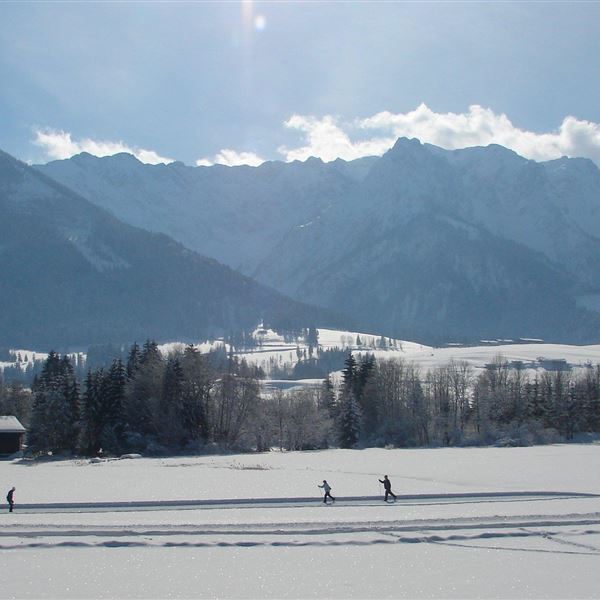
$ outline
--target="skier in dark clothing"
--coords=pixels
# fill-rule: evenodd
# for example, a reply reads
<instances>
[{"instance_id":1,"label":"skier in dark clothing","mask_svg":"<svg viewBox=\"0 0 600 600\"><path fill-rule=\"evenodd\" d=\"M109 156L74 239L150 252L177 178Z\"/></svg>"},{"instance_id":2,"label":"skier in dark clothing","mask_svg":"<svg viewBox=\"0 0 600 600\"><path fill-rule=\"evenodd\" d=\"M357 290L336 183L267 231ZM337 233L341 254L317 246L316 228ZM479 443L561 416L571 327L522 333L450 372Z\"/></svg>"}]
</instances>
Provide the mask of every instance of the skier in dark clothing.
<instances>
[{"instance_id":1,"label":"skier in dark clothing","mask_svg":"<svg viewBox=\"0 0 600 600\"><path fill-rule=\"evenodd\" d=\"M13 512L14 502L13 496L16 489L14 485L9 491L6 498L9 505L9 512Z\"/></svg>"},{"instance_id":2,"label":"skier in dark clothing","mask_svg":"<svg viewBox=\"0 0 600 600\"><path fill-rule=\"evenodd\" d=\"M383 484L385 489L385 494L384 501L388 501L388 495L392 496L395 501L396 499L396 495L392 492L391 487L391 482L388 478L388 475L384 475L384 479L383 480L379 480L379 482Z\"/></svg>"},{"instance_id":3,"label":"skier in dark clothing","mask_svg":"<svg viewBox=\"0 0 600 600\"><path fill-rule=\"evenodd\" d=\"M332 488L331 487L326 480L323 480L323 485L316 486L324 490L324 497L323 501L326 505L327 503L327 497L331 498L332 502L335 502L335 498L330 494L330 492Z\"/></svg>"}]
</instances>

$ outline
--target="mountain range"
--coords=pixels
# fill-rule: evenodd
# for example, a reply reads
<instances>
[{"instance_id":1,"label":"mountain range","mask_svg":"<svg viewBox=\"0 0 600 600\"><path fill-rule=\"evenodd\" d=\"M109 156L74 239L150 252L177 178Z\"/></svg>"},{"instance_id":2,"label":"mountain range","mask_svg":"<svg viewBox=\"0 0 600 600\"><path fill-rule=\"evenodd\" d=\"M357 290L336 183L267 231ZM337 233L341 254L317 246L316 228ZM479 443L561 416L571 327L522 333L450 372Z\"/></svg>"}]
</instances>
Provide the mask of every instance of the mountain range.
<instances>
[{"instance_id":1,"label":"mountain range","mask_svg":"<svg viewBox=\"0 0 600 600\"><path fill-rule=\"evenodd\" d=\"M567 158L539 163L497 145L450 151L402 137L385 155L349 161L268 162L258 167L190 167L182 164L146 165L126 153L98 159L86 153L36 167L40 171L131 225L170 236L192 250L211 257L299 301L332 309L361 329L431 342L486 337L540 337L561 342L596 342L600 340L600 314L592 309L600 291L600 169L587 159Z\"/></svg>"},{"instance_id":2,"label":"mountain range","mask_svg":"<svg viewBox=\"0 0 600 600\"><path fill-rule=\"evenodd\" d=\"M0 152L0 346L47 348L86 346L93 343L142 341L148 338L160 340L195 340L255 327L261 320L275 327L292 328L334 320L326 311L296 302L209 258L200 255L161 233L152 233L126 224L70 189L5 153Z\"/></svg>"}]
</instances>

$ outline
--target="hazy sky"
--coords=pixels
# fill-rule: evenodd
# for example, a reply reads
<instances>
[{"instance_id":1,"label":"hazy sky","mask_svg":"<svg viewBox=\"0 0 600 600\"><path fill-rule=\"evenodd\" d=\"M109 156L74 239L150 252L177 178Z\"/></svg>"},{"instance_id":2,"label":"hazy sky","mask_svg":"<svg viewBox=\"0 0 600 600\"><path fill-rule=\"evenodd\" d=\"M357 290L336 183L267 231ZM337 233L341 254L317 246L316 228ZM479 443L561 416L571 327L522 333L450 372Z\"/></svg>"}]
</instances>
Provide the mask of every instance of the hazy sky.
<instances>
[{"instance_id":1,"label":"hazy sky","mask_svg":"<svg viewBox=\"0 0 600 600\"><path fill-rule=\"evenodd\" d=\"M187 164L257 162L263 159L302 159L313 153L327 160L382 153L401 134L451 148L498 142L538 160L566 154L588 156L600 162L600 3L448 2L439 3L315 2L146 3L142 2L0 2L0 148L24 160L42 162L86 150L99 155L129 149L144 161L181 160Z\"/></svg>"}]
</instances>

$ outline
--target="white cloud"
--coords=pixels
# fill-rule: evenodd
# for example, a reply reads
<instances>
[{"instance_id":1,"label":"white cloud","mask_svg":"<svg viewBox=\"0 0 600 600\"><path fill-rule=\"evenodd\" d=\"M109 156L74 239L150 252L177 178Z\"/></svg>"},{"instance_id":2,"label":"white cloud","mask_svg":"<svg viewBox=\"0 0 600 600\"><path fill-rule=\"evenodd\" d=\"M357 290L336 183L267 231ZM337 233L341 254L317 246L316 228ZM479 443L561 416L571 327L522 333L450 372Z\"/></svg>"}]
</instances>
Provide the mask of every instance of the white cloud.
<instances>
[{"instance_id":1,"label":"white cloud","mask_svg":"<svg viewBox=\"0 0 600 600\"><path fill-rule=\"evenodd\" d=\"M511 149L523 156L537 160L550 160L564 155L588 157L600 165L600 124L566 116L558 130L545 133L538 133L517 128L505 114L497 114L491 109L472 104L465 113L437 113L422 104L414 110L406 113L380 112L370 117L342 123L339 118L329 115L318 118L313 116L294 115L283 124L288 128L297 130L303 134L304 144L296 148L280 147L279 151L286 161L305 160L313 155L329 162L338 158L349 160L370 155L381 155L390 148L398 137L418 138L422 142L429 143L448 149L455 149L496 143Z\"/></svg>"},{"instance_id":2,"label":"white cloud","mask_svg":"<svg viewBox=\"0 0 600 600\"><path fill-rule=\"evenodd\" d=\"M288 128L300 131L304 134L307 143L302 147L290 149L284 146L278 149L279 153L283 155L286 161L299 160L303 161L312 156L318 157L326 162L341 158L345 160L351 160L364 156L382 154L393 145L395 138L387 137L378 137L366 140L352 141L335 117L328 115L320 119L309 116L294 115L283 124Z\"/></svg>"},{"instance_id":3,"label":"white cloud","mask_svg":"<svg viewBox=\"0 0 600 600\"><path fill-rule=\"evenodd\" d=\"M471 106L464 113L439 113L422 104L414 110L404 113L381 112L366 118L344 121L332 114L319 117L294 114L284 124L285 128L299 132L302 138L299 146L280 146L277 151L285 161L303 160L315 156L327 162L339 158L351 160L365 156L384 154L401 137L415 138L448 149L455 149L496 143L511 149L523 156L537 160L548 160L564 156L591 158L600 166L600 124L567 116L556 131L538 133L516 127L505 114L497 114L491 109L476 105ZM54 159L68 158L84 150L99 157L122 152L131 153L143 162L152 164L173 162L173 159L162 157L153 151L129 146L122 142L100 141L87 138L74 140L69 132L48 129L36 130L34 143L44 149L48 157ZM226 149L220 150L213 158L205 157L196 161L196 165L258 166L266 160L253 152Z\"/></svg>"},{"instance_id":4,"label":"white cloud","mask_svg":"<svg viewBox=\"0 0 600 600\"><path fill-rule=\"evenodd\" d=\"M78 153L86 152L99 157L112 155L123 152L132 154L142 162L150 164L171 163L174 159L163 157L151 150L135 147L130 147L122 142L102 141L85 138L78 140L74 140L69 132L50 129L38 130L34 130L35 136L33 143L43 148L49 159L67 159Z\"/></svg>"},{"instance_id":5,"label":"white cloud","mask_svg":"<svg viewBox=\"0 0 600 600\"><path fill-rule=\"evenodd\" d=\"M203 158L196 161L196 166L210 166L214 164L218 164L228 166L235 166L246 165L255 167L261 165L265 160L256 154L251 152L239 152L229 149L222 149L213 159Z\"/></svg>"}]
</instances>

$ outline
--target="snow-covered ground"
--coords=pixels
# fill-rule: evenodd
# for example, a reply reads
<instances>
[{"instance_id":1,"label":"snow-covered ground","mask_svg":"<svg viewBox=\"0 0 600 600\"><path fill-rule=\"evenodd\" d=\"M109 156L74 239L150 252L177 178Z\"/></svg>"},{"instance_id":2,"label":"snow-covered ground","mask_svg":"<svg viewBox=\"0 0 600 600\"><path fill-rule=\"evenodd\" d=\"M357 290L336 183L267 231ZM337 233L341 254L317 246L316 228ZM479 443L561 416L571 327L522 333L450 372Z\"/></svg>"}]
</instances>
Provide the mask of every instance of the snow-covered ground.
<instances>
[{"instance_id":1,"label":"snow-covered ground","mask_svg":"<svg viewBox=\"0 0 600 600\"><path fill-rule=\"evenodd\" d=\"M600 559L600 444L511 448L390 450L378 449L127 460L50 462L31 466L8 461L0 463L0 481L17 487L15 513L0 513L0 586L2 598L174 597L267 598L480 598L573 598L598 597L597 566ZM379 479L387 472L399 497L397 503L383 504ZM336 504L323 507L317 486L325 478L332 484Z\"/></svg>"},{"instance_id":2,"label":"snow-covered ground","mask_svg":"<svg viewBox=\"0 0 600 600\"><path fill-rule=\"evenodd\" d=\"M37 362L45 361L48 357L48 353L24 349L10 349L11 356L12 360L6 361L0 361L0 373L6 368L15 367L19 366L21 369L25 369ZM85 359L86 355L83 353L79 352L77 353L69 353L68 356L74 362Z\"/></svg>"}]
</instances>

